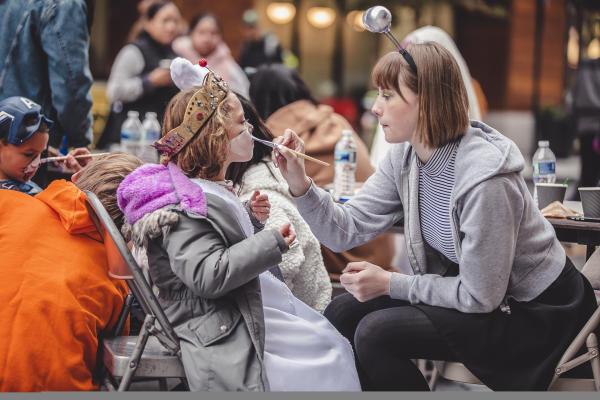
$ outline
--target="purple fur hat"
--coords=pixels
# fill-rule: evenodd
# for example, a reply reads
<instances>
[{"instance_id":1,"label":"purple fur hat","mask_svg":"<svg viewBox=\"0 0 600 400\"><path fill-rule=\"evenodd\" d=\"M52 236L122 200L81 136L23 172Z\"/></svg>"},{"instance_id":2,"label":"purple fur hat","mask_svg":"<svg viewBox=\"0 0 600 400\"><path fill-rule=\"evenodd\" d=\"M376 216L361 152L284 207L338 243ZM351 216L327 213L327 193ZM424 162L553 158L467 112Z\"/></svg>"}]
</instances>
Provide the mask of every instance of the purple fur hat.
<instances>
[{"instance_id":1,"label":"purple fur hat","mask_svg":"<svg viewBox=\"0 0 600 400\"><path fill-rule=\"evenodd\" d=\"M132 225L145 215L153 212L169 204L179 204L183 210L188 210L206 216L207 212L206 198L201 187L191 181L172 162L167 165L146 164L138 168L126 177L119 186L117 192L117 199L119 207L123 212L128 223Z\"/></svg>"}]
</instances>

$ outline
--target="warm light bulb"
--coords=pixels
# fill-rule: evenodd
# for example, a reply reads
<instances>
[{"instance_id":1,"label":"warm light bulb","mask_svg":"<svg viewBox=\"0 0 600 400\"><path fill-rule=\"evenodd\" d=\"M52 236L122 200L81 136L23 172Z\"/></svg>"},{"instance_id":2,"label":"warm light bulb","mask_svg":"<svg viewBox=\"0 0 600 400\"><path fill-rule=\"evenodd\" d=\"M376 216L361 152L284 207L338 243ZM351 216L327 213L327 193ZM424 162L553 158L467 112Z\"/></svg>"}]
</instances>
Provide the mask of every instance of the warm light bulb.
<instances>
[{"instance_id":1,"label":"warm light bulb","mask_svg":"<svg viewBox=\"0 0 600 400\"><path fill-rule=\"evenodd\" d=\"M365 11L363 10L356 10L349 12L346 18L347 23L357 32L361 32L365 30L365 27L362 21L362 18Z\"/></svg>"},{"instance_id":2,"label":"warm light bulb","mask_svg":"<svg viewBox=\"0 0 600 400\"><path fill-rule=\"evenodd\" d=\"M311 7L307 12L307 18L310 24L317 28L326 28L330 26L334 22L336 15L335 11L331 8L327 7Z\"/></svg>"},{"instance_id":3,"label":"warm light bulb","mask_svg":"<svg viewBox=\"0 0 600 400\"><path fill-rule=\"evenodd\" d=\"M266 13L269 19L273 22L277 24L285 24L291 21L294 17L296 12L296 8L293 4L284 2L273 2L268 5L266 9Z\"/></svg>"}]
</instances>

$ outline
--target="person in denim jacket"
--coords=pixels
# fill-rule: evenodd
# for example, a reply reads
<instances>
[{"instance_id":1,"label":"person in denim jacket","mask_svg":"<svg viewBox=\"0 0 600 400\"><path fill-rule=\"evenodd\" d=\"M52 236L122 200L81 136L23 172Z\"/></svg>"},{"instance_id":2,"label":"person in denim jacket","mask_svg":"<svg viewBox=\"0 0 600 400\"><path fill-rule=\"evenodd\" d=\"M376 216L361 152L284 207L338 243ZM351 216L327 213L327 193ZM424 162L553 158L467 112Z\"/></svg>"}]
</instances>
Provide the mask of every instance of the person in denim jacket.
<instances>
[{"instance_id":1,"label":"person in denim jacket","mask_svg":"<svg viewBox=\"0 0 600 400\"><path fill-rule=\"evenodd\" d=\"M82 0L5 0L0 3L0 91L0 97L21 96L29 98L42 106L42 112L56 122L51 133L50 144L55 147L59 145L63 135L67 136L67 146L76 148L88 146L92 137L92 117L91 112L92 100L89 91L93 82L88 61L89 33L92 11L90 2Z\"/></svg>"}]
</instances>

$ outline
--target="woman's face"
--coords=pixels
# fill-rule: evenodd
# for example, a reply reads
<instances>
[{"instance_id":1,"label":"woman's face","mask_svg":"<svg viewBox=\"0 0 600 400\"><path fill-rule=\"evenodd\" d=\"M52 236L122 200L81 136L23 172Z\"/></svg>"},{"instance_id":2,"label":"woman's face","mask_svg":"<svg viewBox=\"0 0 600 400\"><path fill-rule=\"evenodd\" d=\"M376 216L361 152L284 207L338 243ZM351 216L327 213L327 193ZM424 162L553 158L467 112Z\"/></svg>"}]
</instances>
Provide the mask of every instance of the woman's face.
<instances>
[{"instance_id":1,"label":"woman's face","mask_svg":"<svg viewBox=\"0 0 600 400\"><path fill-rule=\"evenodd\" d=\"M404 96L405 100L393 89L378 88L379 92L378 96L371 110L378 118L384 132L386 141L390 143L398 143L407 141L412 143L414 138L418 120L418 110L419 100L417 94L413 92L405 85L399 81L399 88Z\"/></svg>"},{"instance_id":2,"label":"woman's face","mask_svg":"<svg viewBox=\"0 0 600 400\"><path fill-rule=\"evenodd\" d=\"M158 11L153 18L147 21L145 28L152 38L163 45L170 45L177 35L179 31L181 16L177 7L173 4L169 3L158 10Z\"/></svg>"},{"instance_id":3,"label":"woman's face","mask_svg":"<svg viewBox=\"0 0 600 400\"><path fill-rule=\"evenodd\" d=\"M221 34L215 20L210 17L206 17L196 24L194 30L189 34L194 48L201 56L208 56L213 52L221 41Z\"/></svg>"},{"instance_id":4,"label":"woman's face","mask_svg":"<svg viewBox=\"0 0 600 400\"><path fill-rule=\"evenodd\" d=\"M230 92L228 100L231 106L230 119L226 126L226 130L230 141L228 160L230 162L245 162L250 160L253 155L254 142L251 137L253 126L247 122L242 106L238 98Z\"/></svg>"}]
</instances>

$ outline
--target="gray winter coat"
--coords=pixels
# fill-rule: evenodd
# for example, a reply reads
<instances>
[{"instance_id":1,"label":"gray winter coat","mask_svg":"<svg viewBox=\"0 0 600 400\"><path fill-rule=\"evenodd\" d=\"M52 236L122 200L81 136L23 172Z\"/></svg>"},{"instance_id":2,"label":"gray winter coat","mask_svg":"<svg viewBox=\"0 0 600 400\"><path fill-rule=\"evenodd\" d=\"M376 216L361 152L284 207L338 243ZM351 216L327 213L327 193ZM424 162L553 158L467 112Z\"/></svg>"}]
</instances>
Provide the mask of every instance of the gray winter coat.
<instances>
[{"instance_id":1,"label":"gray winter coat","mask_svg":"<svg viewBox=\"0 0 600 400\"><path fill-rule=\"evenodd\" d=\"M525 161L514 143L490 127L478 121L472 121L457 149L455 169L455 181L450 200L451 212L450 219L455 250L459 263L458 276L448 276L449 262L425 242L421 233L418 201L419 197L419 170L415 151L408 143L394 144L371 177L367 181L359 193L344 205L334 204L329 194L313 185L306 194L295 199L299 210L308 223L316 237L326 246L337 252L365 243L386 230L403 217L408 257L415 275L393 273L390 282L390 296L394 298L454 309L470 313L487 313L497 308L509 297L522 301L532 300L544 291L560 274L565 264L565 253L551 225L539 212L520 173Z\"/></svg>"},{"instance_id":2,"label":"gray winter coat","mask_svg":"<svg viewBox=\"0 0 600 400\"><path fill-rule=\"evenodd\" d=\"M158 291L158 299L180 339L182 351L182 359L191 391L268 391L269 387L263 360L265 330L260 285L258 275L281 261L281 256L288 248L280 233L274 230L264 230L246 239L239 223L228 210L230 206L218 196L206 192L207 217L188 211L183 211L177 206L167 206L146 215L133 226L134 243L146 242L150 277ZM261 225L254 219L255 230Z\"/></svg>"}]
</instances>

